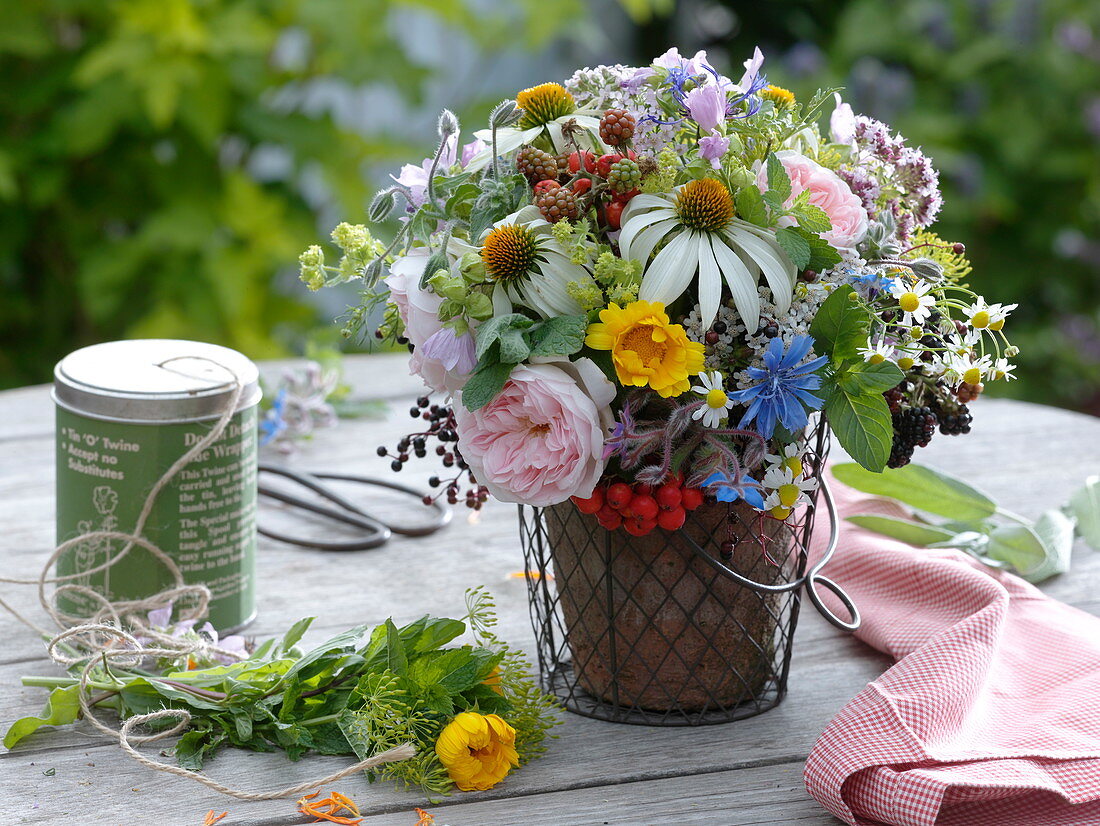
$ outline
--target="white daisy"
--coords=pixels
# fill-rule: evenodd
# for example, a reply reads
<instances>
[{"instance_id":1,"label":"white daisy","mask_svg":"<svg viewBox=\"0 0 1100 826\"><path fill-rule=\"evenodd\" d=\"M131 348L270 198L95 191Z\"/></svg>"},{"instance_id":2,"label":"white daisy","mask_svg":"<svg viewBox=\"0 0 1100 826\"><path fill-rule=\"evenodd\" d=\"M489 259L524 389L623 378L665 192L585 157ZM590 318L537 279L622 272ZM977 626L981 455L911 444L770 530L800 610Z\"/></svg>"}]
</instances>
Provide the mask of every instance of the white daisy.
<instances>
[{"instance_id":1,"label":"white daisy","mask_svg":"<svg viewBox=\"0 0 1100 826\"><path fill-rule=\"evenodd\" d=\"M623 214L619 244L621 257L641 261L645 268L638 298L667 305L686 292L698 273L698 295L701 323L708 328L715 319L722 299L723 279L730 290L738 312L750 334L758 330L760 311L759 279L762 272L779 314L786 315L790 307L798 272L770 231L734 217L733 200L726 186L714 179L706 178L685 183L667 195L640 194L631 199ZM663 243L663 248L650 260L651 252Z\"/></svg>"},{"instance_id":2,"label":"white daisy","mask_svg":"<svg viewBox=\"0 0 1100 826\"><path fill-rule=\"evenodd\" d=\"M906 284L903 278L898 278L890 289L891 295L898 299L899 306L903 313L903 319L901 323L905 325L920 325L927 319L935 305L935 297L928 294L932 286L922 279L917 279L916 283L912 285Z\"/></svg>"},{"instance_id":3,"label":"white daisy","mask_svg":"<svg viewBox=\"0 0 1100 826\"><path fill-rule=\"evenodd\" d=\"M478 248L458 239L451 239L451 247L460 255L470 251L478 253L485 266L487 278L495 284L492 296L495 314L500 315L510 312L513 303L528 307L544 318L566 315L584 315L584 309L567 291L570 282L596 286L591 274L587 269L572 262L567 252L551 234L551 224L541 217L538 208L532 205L526 207L496 223L483 237Z\"/></svg>"},{"instance_id":4,"label":"white daisy","mask_svg":"<svg viewBox=\"0 0 1100 826\"><path fill-rule=\"evenodd\" d=\"M992 314L991 310L997 305L988 305L983 297L979 296L973 304L966 309L966 315L971 326L975 329L979 330L988 328L992 320Z\"/></svg>"},{"instance_id":5,"label":"white daisy","mask_svg":"<svg viewBox=\"0 0 1100 826\"><path fill-rule=\"evenodd\" d=\"M1015 380L1017 377L1011 374L1016 369L1016 365L1010 364L1007 358L1002 357L997 359L993 364L989 371L989 377L994 380L1004 380L1008 381Z\"/></svg>"},{"instance_id":6,"label":"white daisy","mask_svg":"<svg viewBox=\"0 0 1100 826\"><path fill-rule=\"evenodd\" d=\"M723 378L719 371L708 372L700 373L697 379L702 383L691 388L695 392L703 396L706 403L691 414L694 420L700 420L705 427L718 428L724 419L728 418L728 411L735 405L723 389Z\"/></svg>"},{"instance_id":7,"label":"white daisy","mask_svg":"<svg viewBox=\"0 0 1100 826\"><path fill-rule=\"evenodd\" d=\"M770 468L789 469L795 478L802 476L804 469L803 458L805 454L804 446L797 441L783 447L777 454L766 454L764 458Z\"/></svg>"},{"instance_id":8,"label":"white daisy","mask_svg":"<svg viewBox=\"0 0 1100 826\"><path fill-rule=\"evenodd\" d=\"M809 493L817 488L817 480L812 477L798 478L789 467L771 467L765 474L762 485L771 492L765 498L764 509L777 519L786 519L794 509L810 503Z\"/></svg>"},{"instance_id":9,"label":"white daisy","mask_svg":"<svg viewBox=\"0 0 1100 826\"><path fill-rule=\"evenodd\" d=\"M884 340L873 346L869 343L864 347L859 349L859 353L863 356L865 361L873 365L879 364L894 358L894 347L888 344Z\"/></svg>"},{"instance_id":10,"label":"white daisy","mask_svg":"<svg viewBox=\"0 0 1100 826\"><path fill-rule=\"evenodd\" d=\"M1018 304L1000 305L1002 304L994 304L989 306L990 318L990 322L988 328L993 331L998 331L1002 329L1008 314L1019 306Z\"/></svg>"},{"instance_id":11,"label":"white daisy","mask_svg":"<svg viewBox=\"0 0 1100 826\"><path fill-rule=\"evenodd\" d=\"M953 383L964 382L971 385L978 385L984 376L988 375L993 366L988 355L976 357L972 354L967 355L949 354L944 361L944 378Z\"/></svg>"}]
</instances>

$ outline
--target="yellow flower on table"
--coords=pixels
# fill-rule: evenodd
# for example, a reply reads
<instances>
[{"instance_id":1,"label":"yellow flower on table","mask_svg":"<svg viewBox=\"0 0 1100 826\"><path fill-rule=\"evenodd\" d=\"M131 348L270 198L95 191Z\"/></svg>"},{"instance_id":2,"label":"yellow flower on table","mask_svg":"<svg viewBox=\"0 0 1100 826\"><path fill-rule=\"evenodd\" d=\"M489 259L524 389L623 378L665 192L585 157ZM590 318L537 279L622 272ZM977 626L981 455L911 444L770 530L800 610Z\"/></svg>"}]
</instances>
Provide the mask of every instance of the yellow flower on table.
<instances>
[{"instance_id":1,"label":"yellow flower on table","mask_svg":"<svg viewBox=\"0 0 1100 826\"><path fill-rule=\"evenodd\" d=\"M464 712L457 715L443 730L436 741L436 753L454 783L463 791L488 790L505 778L513 767L520 766L515 744L515 730L504 720L496 714L484 715L473 712Z\"/></svg>"},{"instance_id":2,"label":"yellow flower on table","mask_svg":"<svg viewBox=\"0 0 1100 826\"><path fill-rule=\"evenodd\" d=\"M690 377L704 370L704 344L689 340L682 325L671 324L663 304L657 302L635 301L622 308L613 303L600 312L600 322L589 325L585 344L593 349L610 351L619 381L625 386L650 387L662 397L678 395L690 389Z\"/></svg>"}]
</instances>

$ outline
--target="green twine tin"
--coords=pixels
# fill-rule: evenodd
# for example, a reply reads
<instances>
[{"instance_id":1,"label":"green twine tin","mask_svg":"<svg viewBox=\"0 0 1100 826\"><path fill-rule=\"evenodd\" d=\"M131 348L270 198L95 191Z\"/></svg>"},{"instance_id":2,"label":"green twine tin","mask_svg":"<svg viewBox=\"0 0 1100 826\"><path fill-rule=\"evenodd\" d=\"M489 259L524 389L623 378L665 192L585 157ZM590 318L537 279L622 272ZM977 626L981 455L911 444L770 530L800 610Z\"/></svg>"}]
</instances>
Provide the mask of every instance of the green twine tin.
<instances>
[{"instance_id":1,"label":"green twine tin","mask_svg":"<svg viewBox=\"0 0 1100 826\"><path fill-rule=\"evenodd\" d=\"M174 559L188 584L206 584L212 593L208 619L222 633L239 629L255 617L257 410L261 394L257 367L240 353L220 346L181 340L130 340L88 346L69 355L55 367L57 543L95 530L132 531L149 491L172 464L207 434L230 403L235 386L225 368L233 372L243 386L236 411L221 437L182 469L158 496L144 531L145 537ZM116 566L75 580L113 601L147 597L173 584L163 565L144 549L136 546ZM71 549L58 560L58 575L79 574L100 565L123 547L120 542L90 540ZM61 611L88 616L98 607L90 598L62 593L58 602Z\"/></svg>"}]
</instances>

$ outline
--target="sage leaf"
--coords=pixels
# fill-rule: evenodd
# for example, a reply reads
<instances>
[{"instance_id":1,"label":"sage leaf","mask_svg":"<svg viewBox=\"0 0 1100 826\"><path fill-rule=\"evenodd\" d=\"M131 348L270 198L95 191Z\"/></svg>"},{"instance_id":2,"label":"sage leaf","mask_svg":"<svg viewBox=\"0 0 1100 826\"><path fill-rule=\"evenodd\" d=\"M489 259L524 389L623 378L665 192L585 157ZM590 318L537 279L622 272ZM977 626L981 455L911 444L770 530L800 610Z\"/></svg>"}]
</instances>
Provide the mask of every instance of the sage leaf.
<instances>
[{"instance_id":1,"label":"sage leaf","mask_svg":"<svg viewBox=\"0 0 1100 826\"><path fill-rule=\"evenodd\" d=\"M80 712L79 699L79 683L63 688L56 688L50 694L45 707L40 715L21 718L11 725L4 737L3 744L6 748L10 749L23 739L44 726L57 726L70 724L78 718Z\"/></svg>"},{"instance_id":2,"label":"sage leaf","mask_svg":"<svg viewBox=\"0 0 1100 826\"><path fill-rule=\"evenodd\" d=\"M961 522L975 522L993 516L996 511L996 504L985 494L958 478L916 463L875 474L853 463L843 463L832 466L833 475L841 482L862 492L894 498L920 510L940 515Z\"/></svg>"},{"instance_id":3,"label":"sage leaf","mask_svg":"<svg viewBox=\"0 0 1100 826\"><path fill-rule=\"evenodd\" d=\"M1091 476L1086 481L1083 487L1074 492L1070 499L1070 508L1071 514L1076 521L1077 532L1088 545L1095 550L1100 551L1100 476Z\"/></svg>"},{"instance_id":4,"label":"sage leaf","mask_svg":"<svg viewBox=\"0 0 1100 826\"><path fill-rule=\"evenodd\" d=\"M873 514L857 514L847 517L847 521L856 525L918 547L925 547L938 542L949 542L956 534L939 527L902 519Z\"/></svg>"}]
</instances>

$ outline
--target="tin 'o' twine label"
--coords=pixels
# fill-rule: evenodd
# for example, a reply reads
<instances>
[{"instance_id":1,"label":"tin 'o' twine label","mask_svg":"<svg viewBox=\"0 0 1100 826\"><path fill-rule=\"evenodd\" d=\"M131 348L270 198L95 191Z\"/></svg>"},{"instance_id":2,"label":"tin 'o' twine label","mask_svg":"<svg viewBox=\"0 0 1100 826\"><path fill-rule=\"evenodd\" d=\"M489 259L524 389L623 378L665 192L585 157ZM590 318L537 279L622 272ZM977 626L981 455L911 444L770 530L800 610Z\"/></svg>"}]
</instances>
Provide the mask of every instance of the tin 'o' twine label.
<instances>
[{"instance_id":1,"label":"tin 'o' twine label","mask_svg":"<svg viewBox=\"0 0 1100 826\"><path fill-rule=\"evenodd\" d=\"M238 627L253 617L255 600L256 484L256 406L239 411L228 423L224 433L181 470L157 498L143 532L146 538L174 559L188 584L205 584L212 593L209 611L210 622L221 631ZM209 433L214 422L140 424L90 419L57 407L57 461L58 543L90 532L128 530L138 518L149 491L172 463ZM169 571L148 552L136 546L121 561L105 570L80 576L71 583L88 586L111 601L145 598L173 584ZM104 564L124 547L121 541L92 537L71 549L58 561L58 576L81 574ZM81 594L63 594L58 607L71 613L92 613L101 606Z\"/></svg>"}]
</instances>

